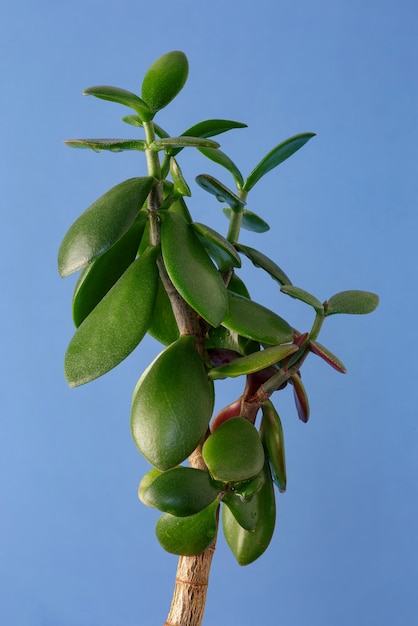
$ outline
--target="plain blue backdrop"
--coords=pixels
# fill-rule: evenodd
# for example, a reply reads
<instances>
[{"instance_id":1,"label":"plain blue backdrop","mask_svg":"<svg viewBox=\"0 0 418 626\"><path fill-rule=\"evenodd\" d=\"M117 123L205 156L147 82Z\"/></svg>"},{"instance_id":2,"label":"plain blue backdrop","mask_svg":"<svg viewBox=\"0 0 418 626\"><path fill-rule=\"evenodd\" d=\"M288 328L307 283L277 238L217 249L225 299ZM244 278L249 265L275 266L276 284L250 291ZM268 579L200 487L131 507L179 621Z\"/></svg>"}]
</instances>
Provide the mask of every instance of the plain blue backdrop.
<instances>
[{"instance_id":1,"label":"plain blue backdrop","mask_svg":"<svg viewBox=\"0 0 418 626\"><path fill-rule=\"evenodd\" d=\"M163 1L157 4L140 0L17 0L0 7L1 121L1 289L0 623L5 626L155 626L163 623L170 603L177 558L162 552L154 536L156 512L142 506L135 495L139 479L148 468L129 436L130 399L136 380L160 347L149 338L119 368L85 387L68 390L63 375L63 355L73 332L70 309L74 278L58 278L56 255L62 237L73 220L100 195L122 180L146 172L142 153L104 154L66 149L62 139L81 137L128 137L137 131L119 122L128 109L80 95L84 88L97 84L117 85L138 93L145 70L160 55L175 48L187 52L191 76L181 95L156 121L176 135L203 118L225 118L246 122L250 128L219 137L223 146L246 175L269 149L290 135L310 130L318 136L256 186L248 205L272 225L266 235L243 234L242 242L261 247L283 267L294 283L323 299L342 289L366 289L380 293L381 305L370 317L335 316L328 321L320 338L349 368L342 377L313 356L306 365L304 377L313 413L307 426L298 421L290 393L284 392L275 401L284 422L289 479L287 493L279 497L277 529L269 551L253 565L240 569L221 538L216 551L204 624L305 626L413 626L418 623L417 450L416 366L418 142L418 8L413 0L257 0ZM275 283L245 263L251 294L304 330L313 318L307 307L280 294ZM191 205L194 218L223 230L228 225L215 201L193 183ZM183 168L189 179L206 171L231 184L228 175L194 151L184 152ZM239 385L219 382L218 408L239 396Z\"/></svg>"}]
</instances>

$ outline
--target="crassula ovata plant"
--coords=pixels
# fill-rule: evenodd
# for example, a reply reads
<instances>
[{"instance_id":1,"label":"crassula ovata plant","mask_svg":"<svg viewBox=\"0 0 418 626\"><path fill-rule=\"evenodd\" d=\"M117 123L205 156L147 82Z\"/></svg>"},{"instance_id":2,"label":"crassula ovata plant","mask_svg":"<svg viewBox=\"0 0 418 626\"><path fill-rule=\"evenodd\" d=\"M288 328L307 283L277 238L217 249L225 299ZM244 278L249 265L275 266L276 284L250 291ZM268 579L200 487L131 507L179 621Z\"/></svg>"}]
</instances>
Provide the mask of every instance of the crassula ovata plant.
<instances>
[{"instance_id":1,"label":"crassula ovata plant","mask_svg":"<svg viewBox=\"0 0 418 626\"><path fill-rule=\"evenodd\" d=\"M125 180L103 194L76 220L65 235L59 251L59 271L62 277L81 271L73 293L72 312L76 330L65 355L65 375L70 387L85 384L114 368L136 348L147 333L161 343L161 351L140 376L132 397L131 430L135 445L152 467L140 481L138 492L141 502L162 512L156 524L156 537L164 549L180 556L172 605L165 625L198 626L202 622L210 565L218 531L221 527L227 543L240 566L252 563L267 549L275 527L276 496L286 489L285 449L281 420L274 404L278 390L291 386L300 420L307 422L310 406L300 372L305 359L313 352L339 372L346 372L343 363L317 340L324 319L335 314L368 314L377 307L378 296L365 291L341 291L324 302L292 283L286 273L262 251L239 242L241 228L260 233L270 229L264 219L246 207L250 192L261 179L315 136L309 131L283 140L262 158L246 178L213 138L246 124L219 118L198 122L174 138L154 121L157 113L177 96L188 78L188 60L182 51L172 51L155 60L144 76L140 96L120 88L105 86L90 87L84 93L128 107L132 112L123 118L140 137L132 139L80 139L67 141L68 146L112 151L133 150L145 153L146 175ZM272 287L314 309L314 323L308 331L299 331L275 312L252 300L239 271L243 256L272 278ZM181 172L182 150L194 149L220 166L227 183L207 174L197 174L196 183L220 202L229 225L223 234L191 217L192 188ZM242 377L242 394L214 416L215 380Z\"/></svg>"}]
</instances>

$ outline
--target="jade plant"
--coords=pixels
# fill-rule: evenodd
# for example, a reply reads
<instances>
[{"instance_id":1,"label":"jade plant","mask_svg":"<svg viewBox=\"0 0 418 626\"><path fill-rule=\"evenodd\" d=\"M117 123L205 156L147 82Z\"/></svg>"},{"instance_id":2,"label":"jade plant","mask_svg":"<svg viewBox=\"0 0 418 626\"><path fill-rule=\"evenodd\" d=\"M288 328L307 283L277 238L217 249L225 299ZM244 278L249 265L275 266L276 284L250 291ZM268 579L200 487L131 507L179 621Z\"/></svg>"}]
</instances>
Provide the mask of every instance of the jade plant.
<instances>
[{"instance_id":1,"label":"jade plant","mask_svg":"<svg viewBox=\"0 0 418 626\"><path fill-rule=\"evenodd\" d=\"M64 277L80 270L72 301L72 315L76 329L65 356L65 375L70 387L85 384L107 373L136 349L147 332L161 344L161 351L140 376L133 393L130 423L134 444L152 467L139 482L138 499L162 512L156 524L156 537L165 550L180 556L173 599L166 625L199 626L203 617L210 565L219 528L239 565L248 565L260 557L269 545L275 527L276 499L286 488L285 450L282 423L275 404L278 390L293 390L298 417L307 423L311 409L300 371L307 357L314 354L343 374L346 368L334 354L317 340L324 320L334 314L368 314L376 308L379 298L373 293L355 290L341 291L324 301L292 283L287 274L261 250L239 242L241 228L260 234L270 229L265 219L247 208L250 191L270 172L306 144L315 134L308 131L283 140L258 162L246 178L213 137L247 125L222 118L201 121L174 137L155 122L156 115L180 93L188 78L188 60L183 52L172 51L155 60L144 76L140 95L110 85L86 88L84 94L120 104L131 110L122 121L134 127L139 139L78 139L65 142L71 147L114 152L131 150L145 153L146 175L125 180L104 193L74 222L63 239L58 256L59 273ZM271 287L313 309L314 323L308 331L299 330L278 314L253 300L240 273L243 256L272 279ZM182 150L196 150L221 168L227 183L205 173L197 175L195 181L219 203L229 223L223 234L191 216L192 186L181 171ZM242 394L214 416L215 380L241 377Z\"/></svg>"}]
</instances>

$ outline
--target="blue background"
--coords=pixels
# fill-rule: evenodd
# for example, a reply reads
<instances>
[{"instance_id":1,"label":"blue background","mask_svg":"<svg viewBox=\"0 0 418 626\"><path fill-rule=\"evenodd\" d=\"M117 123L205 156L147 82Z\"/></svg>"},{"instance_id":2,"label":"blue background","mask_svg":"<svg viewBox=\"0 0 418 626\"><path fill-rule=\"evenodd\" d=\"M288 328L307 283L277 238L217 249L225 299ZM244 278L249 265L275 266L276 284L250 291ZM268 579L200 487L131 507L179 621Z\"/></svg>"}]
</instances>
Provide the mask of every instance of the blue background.
<instances>
[{"instance_id":1,"label":"blue background","mask_svg":"<svg viewBox=\"0 0 418 626\"><path fill-rule=\"evenodd\" d=\"M290 392L282 392L275 401L284 423L289 481L287 493L279 497L277 529L269 551L253 565L240 569L222 538L216 550L205 618L205 624L309 626L414 626L418 619L416 339L417 281L418 8L413 0L309 0L207 1L179 0L156 3L129 0L15 1L1 7L1 249L2 304L1 308L0 623L9 626L148 626L162 624L169 608L177 558L162 552L154 536L155 512L140 505L136 493L139 479L148 468L129 436L130 397L138 376L160 348L149 338L119 368L87 386L69 391L64 380L62 358L73 331L70 308L74 277L61 281L56 268L57 247L70 224L91 202L119 181L146 172L141 153L101 154L67 149L63 138L129 136L137 131L119 122L128 109L81 96L82 89L95 84L117 85L138 93L145 70L158 56L174 48L187 52L191 76L181 95L156 121L175 135L202 119L222 117L247 122L250 128L219 137L223 146L246 175L269 149L290 135L309 130L318 134L308 145L257 185L247 205L272 224L267 235L243 234L242 242L260 247L283 267L294 283L323 299L342 289L365 289L380 293L381 305L370 317L335 316L328 320L319 339L343 360L349 372L343 377L312 356L303 371L313 414L307 426L298 421ZM245 263L251 295L289 319L297 328L308 329L313 317L309 308L280 294L275 283ZM215 201L193 183L193 217L223 230L228 225ZM231 185L229 175L190 149L181 163L188 178L207 171ZM218 409L242 393L238 383L219 382Z\"/></svg>"}]
</instances>

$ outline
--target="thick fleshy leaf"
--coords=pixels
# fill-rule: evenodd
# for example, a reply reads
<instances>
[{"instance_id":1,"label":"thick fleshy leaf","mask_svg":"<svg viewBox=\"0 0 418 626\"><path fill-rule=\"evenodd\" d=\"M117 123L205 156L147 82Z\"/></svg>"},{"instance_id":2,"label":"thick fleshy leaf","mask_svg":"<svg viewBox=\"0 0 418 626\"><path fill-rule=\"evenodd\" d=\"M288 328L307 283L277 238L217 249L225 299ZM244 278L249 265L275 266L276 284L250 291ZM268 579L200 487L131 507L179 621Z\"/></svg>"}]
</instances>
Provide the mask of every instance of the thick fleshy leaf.
<instances>
[{"instance_id":1,"label":"thick fleshy leaf","mask_svg":"<svg viewBox=\"0 0 418 626\"><path fill-rule=\"evenodd\" d=\"M60 246L58 257L58 265L60 274L63 278L80 269L110 249L128 230L138 215L155 181L151 176L141 178L131 178L115 186L93 203L73 224L67 232Z\"/></svg>"},{"instance_id":2,"label":"thick fleshy leaf","mask_svg":"<svg viewBox=\"0 0 418 626\"><path fill-rule=\"evenodd\" d=\"M221 271L226 271L234 267L241 267L241 260L233 245L225 238L216 231L209 227L203 224L194 222L192 226L209 255L213 258Z\"/></svg>"},{"instance_id":3,"label":"thick fleshy leaf","mask_svg":"<svg viewBox=\"0 0 418 626\"><path fill-rule=\"evenodd\" d=\"M293 341L293 331L289 324L283 319L268 309L257 303L232 292L228 290L228 312L222 323L223 326L238 333L238 334L262 343L273 344L281 344Z\"/></svg>"},{"instance_id":4,"label":"thick fleshy leaf","mask_svg":"<svg viewBox=\"0 0 418 626\"><path fill-rule=\"evenodd\" d=\"M265 349L234 360L226 364L211 369L208 373L209 377L214 380L221 379L228 377L235 377L248 374L259 371L282 360L299 349L297 345L290 344L280 345Z\"/></svg>"},{"instance_id":5,"label":"thick fleshy leaf","mask_svg":"<svg viewBox=\"0 0 418 626\"><path fill-rule=\"evenodd\" d=\"M228 284L228 290L231 291L248 299L250 299L250 295L248 290L245 284L241 278L237 275L235 270L232 275Z\"/></svg>"},{"instance_id":6,"label":"thick fleshy leaf","mask_svg":"<svg viewBox=\"0 0 418 626\"><path fill-rule=\"evenodd\" d=\"M176 341L159 354L141 376L134 391L131 412L131 430L133 438L139 450L148 461L159 469L166 470L172 468L185 460L197 446L207 430L213 407L213 388L207 377L204 366L196 350L194 338L190 336L181 336Z\"/></svg>"},{"instance_id":7,"label":"thick fleshy leaf","mask_svg":"<svg viewBox=\"0 0 418 626\"><path fill-rule=\"evenodd\" d=\"M162 252L166 268L172 282L177 290L187 303L205 319L211 326L218 326L225 316L228 304L227 292L221 277L192 228L181 216L175 213L169 212L164 215L161 234L162 246Z\"/></svg>"},{"instance_id":8,"label":"thick fleshy leaf","mask_svg":"<svg viewBox=\"0 0 418 626\"><path fill-rule=\"evenodd\" d=\"M255 266L260 268L267 272L270 276L280 284L291 285L291 281L282 269L273 261L263 253L251 247L236 243L235 246L237 250L247 256Z\"/></svg>"},{"instance_id":9,"label":"thick fleshy leaf","mask_svg":"<svg viewBox=\"0 0 418 626\"><path fill-rule=\"evenodd\" d=\"M205 156L216 163L220 165L229 171L233 176L237 186L240 188L242 187L244 182L243 177L240 171L236 165L226 154L219 150L215 150L210 148L200 148L199 151Z\"/></svg>"},{"instance_id":10,"label":"thick fleshy leaf","mask_svg":"<svg viewBox=\"0 0 418 626\"><path fill-rule=\"evenodd\" d=\"M310 350L315 354L321 357L324 361L330 365L337 371L341 373L346 373L346 369L343 363L329 350L324 346L318 342L310 340L309 344Z\"/></svg>"},{"instance_id":11,"label":"thick fleshy leaf","mask_svg":"<svg viewBox=\"0 0 418 626\"><path fill-rule=\"evenodd\" d=\"M258 519L259 511L259 507L256 499L253 498L247 502L243 501L235 492L228 492L223 496L222 501L229 509L239 525L247 531L252 531L255 529Z\"/></svg>"},{"instance_id":12,"label":"thick fleshy leaf","mask_svg":"<svg viewBox=\"0 0 418 626\"><path fill-rule=\"evenodd\" d=\"M248 210L244 209L242 212L242 216L241 227L247 230L254 232L260 233L267 232L271 227L261 218L256 214ZM229 220L231 218L232 208L224 207L223 212Z\"/></svg>"},{"instance_id":13,"label":"thick fleshy leaf","mask_svg":"<svg viewBox=\"0 0 418 626\"><path fill-rule=\"evenodd\" d=\"M154 306L158 274L156 259L159 253L158 248L149 248L144 254L131 264L118 281L103 298L78 328L68 347L65 358L65 374L70 387L74 387L88 382L106 373L126 358L140 342L147 331Z\"/></svg>"},{"instance_id":14,"label":"thick fleshy leaf","mask_svg":"<svg viewBox=\"0 0 418 626\"><path fill-rule=\"evenodd\" d=\"M148 505L146 506L151 506L144 500L144 496L146 492L152 483L162 472L156 468L153 468L144 475L140 482L138 489L138 496L142 503Z\"/></svg>"},{"instance_id":15,"label":"thick fleshy leaf","mask_svg":"<svg viewBox=\"0 0 418 626\"><path fill-rule=\"evenodd\" d=\"M205 471L188 467L176 467L160 474L149 486L143 494L143 500L145 504L179 517L194 515L211 504L218 496L221 490L211 479L209 474Z\"/></svg>"},{"instance_id":16,"label":"thick fleshy leaf","mask_svg":"<svg viewBox=\"0 0 418 626\"><path fill-rule=\"evenodd\" d=\"M316 134L310 132L296 135L289 138L278 145L269 152L259 163L250 174L244 184L243 189L248 192L253 188L260 178L284 161L292 155L298 150L310 139Z\"/></svg>"},{"instance_id":17,"label":"thick fleshy leaf","mask_svg":"<svg viewBox=\"0 0 418 626\"><path fill-rule=\"evenodd\" d=\"M371 292L355 290L346 291L340 292L331 297L325 304L325 313L327 317L334 314L366 314L370 313L376 309L379 302L379 297L375 294Z\"/></svg>"},{"instance_id":18,"label":"thick fleshy leaf","mask_svg":"<svg viewBox=\"0 0 418 626\"><path fill-rule=\"evenodd\" d=\"M273 481L281 493L285 492L287 483L284 440L282 424L279 416L273 404L268 399L262 407L263 416L260 430L263 443L269 460Z\"/></svg>"},{"instance_id":19,"label":"thick fleshy leaf","mask_svg":"<svg viewBox=\"0 0 418 626\"><path fill-rule=\"evenodd\" d=\"M245 202L237 196L234 192L229 189L214 177L204 174L196 176L196 180L197 184L213 195L215 195L220 202L225 202L233 209L237 211L241 211L245 204Z\"/></svg>"},{"instance_id":20,"label":"thick fleshy leaf","mask_svg":"<svg viewBox=\"0 0 418 626\"><path fill-rule=\"evenodd\" d=\"M178 517L165 512L156 523L156 535L159 542L163 549L172 554L187 556L197 555L209 548L216 538L217 530L217 512L219 503L215 501L197 514L185 517Z\"/></svg>"},{"instance_id":21,"label":"thick fleshy leaf","mask_svg":"<svg viewBox=\"0 0 418 626\"><path fill-rule=\"evenodd\" d=\"M236 417L222 423L206 440L202 448L202 456L211 474L215 480L231 483L243 481L254 477L262 470L264 462L264 451L256 428L247 419Z\"/></svg>"},{"instance_id":22,"label":"thick fleshy leaf","mask_svg":"<svg viewBox=\"0 0 418 626\"><path fill-rule=\"evenodd\" d=\"M134 223L121 239L105 253L94 261L83 270L77 282L74 292L72 305L73 321L77 328L116 282L128 267L135 259L139 244L147 219L146 211L141 211Z\"/></svg>"},{"instance_id":23,"label":"thick fleshy leaf","mask_svg":"<svg viewBox=\"0 0 418 626\"><path fill-rule=\"evenodd\" d=\"M144 140L124 139L74 139L72 140L67 140L64 142L67 146L75 148L85 148L94 150L96 152L106 151L117 152L128 150L134 150L145 151L146 147L146 143Z\"/></svg>"},{"instance_id":24,"label":"thick fleshy leaf","mask_svg":"<svg viewBox=\"0 0 418 626\"><path fill-rule=\"evenodd\" d=\"M171 51L158 58L148 69L143 80L141 94L143 99L154 113L168 105L177 95L180 92L187 80L189 67L186 55L180 51Z\"/></svg>"},{"instance_id":25,"label":"thick fleshy leaf","mask_svg":"<svg viewBox=\"0 0 418 626\"><path fill-rule=\"evenodd\" d=\"M295 374L291 376L291 381L293 385L294 398L299 418L302 422L307 423L310 415L310 410L308 398L305 388L299 375Z\"/></svg>"},{"instance_id":26,"label":"thick fleshy leaf","mask_svg":"<svg viewBox=\"0 0 418 626\"><path fill-rule=\"evenodd\" d=\"M171 148L186 147L197 147L195 148L206 147L215 148L220 147L218 143L212 140L198 137L181 136L179 137L173 137L163 138L156 140L150 145L150 149L154 151L167 150L171 150Z\"/></svg>"},{"instance_id":27,"label":"thick fleshy leaf","mask_svg":"<svg viewBox=\"0 0 418 626\"><path fill-rule=\"evenodd\" d=\"M241 565L246 565L252 563L264 553L270 542L274 531L276 516L275 497L271 475L267 459L264 467L265 481L261 490L256 494L248 505L255 508L256 514L256 522L254 528L250 531L246 530L240 524L227 506L222 506L222 521L224 534L227 542L237 561Z\"/></svg>"},{"instance_id":28,"label":"thick fleshy leaf","mask_svg":"<svg viewBox=\"0 0 418 626\"><path fill-rule=\"evenodd\" d=\"M218 135L229 130L247 127L247 125L242 123L228 120L220 120L215 119L211 120L205 120L194 125L181 134L182 136L201 137L206 138ZM173 156L179 153L183 148L179 147L172 150L171 153Z\"/></svg>"},{"instance_id":29,"label":"thick fleshy leaf","mask_svg":"<svg viewBox=\"0 0 418 626\"><path fill-rule=\"evenodd\" d=\"M131 108L136 111L139 117L142 121L149 121L152 117L152 112L146 103L134 93L117 87L109 86L94 86L84 90L82 95L91 95L97 98L118 103Z\"/></svg>"},{"instance_id":30,"label":"thick fleshy leaf","mask_svg":"<svg viewBox=\"0 0 418 626\"><path fill-rule=\"evenodd\" d=\"M160 278L159 279L157 292L154 309L148 330L149 334L159 342L167 346L177 340L179 336L179 332L170 301L168 296L164 288Z\"/></svg>"},{"instance_id":31,"label":"thick fleshy leaf","mask_svg":"<svg viewBox=\"0 0 418 626\"><path fill-rule=\"evenodd\" d=\"M191 195L190 189L183 175L180 167L176 160L172 156L170 159L170 173L174 183L173 192L177 195L185 196L190 197Z\"/></svg>"},{"instance_id":32,"label":"thick fleshy leaf","mask_svg":"<svg viewBox=\"0 0 418 626\"><path fill-rule=\"evenodd\" d=\"M291 285L284 285L280 288L282 292L292 297L312 306L319 315L323 315L324 311L324 307L320 301L316 297L304 290L298 287Z\"/></svg>"}]
</instances>

